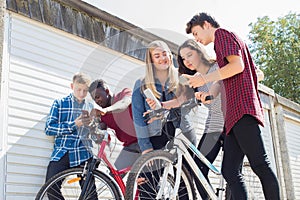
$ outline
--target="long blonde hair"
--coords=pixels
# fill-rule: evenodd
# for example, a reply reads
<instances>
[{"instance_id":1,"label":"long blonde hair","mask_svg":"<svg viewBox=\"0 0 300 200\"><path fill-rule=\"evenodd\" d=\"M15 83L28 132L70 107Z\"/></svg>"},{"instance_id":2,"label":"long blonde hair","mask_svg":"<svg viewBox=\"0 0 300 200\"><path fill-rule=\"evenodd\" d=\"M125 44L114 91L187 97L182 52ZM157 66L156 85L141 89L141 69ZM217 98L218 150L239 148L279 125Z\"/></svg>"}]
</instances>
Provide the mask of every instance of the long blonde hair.
<instances>
[{"instance_id":1,"label":"long blonde hair","mask_svg":"<svg viewBox=\"0 0 300 200\"><path fill-rule=\"evenodd\" d=\"M146 55L146 69L144 81L144 85L142 86L142 90L146 90L144 89L150 88L154 94L157 98L160 98L161 94L161 93L156 90L155 83L154 70L153 70L155 67L153 63L151 55L152 51L158 47L160 47L167 51L169 56L170 56L170 65L168 71L169 83L169 87L168 92L175 91L176 88L178 84L178 73L173 63L173 56L167 44L161 40L157 40L150 43L147 48Z\"/></svg>"}]
</instances>

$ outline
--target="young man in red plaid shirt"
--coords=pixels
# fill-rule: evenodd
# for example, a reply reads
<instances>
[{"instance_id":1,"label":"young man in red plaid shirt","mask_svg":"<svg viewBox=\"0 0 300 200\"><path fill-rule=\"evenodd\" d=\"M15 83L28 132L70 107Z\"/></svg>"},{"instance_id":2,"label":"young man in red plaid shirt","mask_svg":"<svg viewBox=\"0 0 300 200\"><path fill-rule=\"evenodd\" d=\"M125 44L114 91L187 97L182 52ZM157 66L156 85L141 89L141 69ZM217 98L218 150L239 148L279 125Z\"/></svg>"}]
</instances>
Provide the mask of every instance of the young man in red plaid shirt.
<instances>
[{"instance_id":1,"label":"young man in red plaid shirt","mask_svg":"<svg viewBox=\"0 0 300 200\"><path fill-rule=\"evenodd\" d=\"M257 88L258 87L256 71L257 69L252 59L247 46L236 34L220 27L213 17L205 13L199 13L192 18L187 24L186 32L193 35L196 40L206 46L213 41L217 62L220 68L214 72L205 75L197 74L193 76L185 75L189 80L190 87L198 87L210 82L216 82L209 93L216 95L221 91L222 99L222 107L225 119L225 128L226 136L224 144L224 156L222 166L222 173L230 187L234 199L242 200L247 198L247 194L244 181L240 170L245 154L250 163L252 169L260 179L263 187L264 194L266 199L275 200L280 199L278 181L270 166L264 146L259 125L263 125L264 119L263 114L263 110ZM196 97L202 100L209 94L197 93ZM219 83L221 79L223 84Z\"/></svg>"}]
</instances>

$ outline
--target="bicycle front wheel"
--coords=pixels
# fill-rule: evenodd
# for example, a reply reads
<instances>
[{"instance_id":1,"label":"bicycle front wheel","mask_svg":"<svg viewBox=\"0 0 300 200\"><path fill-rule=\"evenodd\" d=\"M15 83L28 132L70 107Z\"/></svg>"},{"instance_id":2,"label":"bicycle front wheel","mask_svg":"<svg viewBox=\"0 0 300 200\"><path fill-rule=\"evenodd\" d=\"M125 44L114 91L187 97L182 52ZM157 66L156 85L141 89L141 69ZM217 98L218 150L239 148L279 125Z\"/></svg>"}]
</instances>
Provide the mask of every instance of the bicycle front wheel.
<instances>
[{"instance_id":1,"label":"bicycle front wheel","mask_svg":"<svg viewBox=\"0 0 300 200\"><path fill-rule=\"evenodd\" d=\"M159 195L160 199L170 199L174 193L174 189L176 178L176 171L181 170L181 174L178 192L176 195L176 199L182 200L186 199L187 200L196 199L195 189L193 183L191 176L187 169L182 164L182 169L177 169L174 161L174 155L168 152L161 150L156 150L141 156L135 163L132 168L128 176L126 188L125 200L146 199L157 199ZM167 181L162 180L166 177Z\"/></svg>"},{"instance_id":2,"label":"bicycle front wheel","mask_svg":"<svg viewBox=\"0 0 300 200\"><path fill-rule=\"evenodd\" d=\"M56 175L47 181L42 187L36 196L35 200L78 200L81 194L81 189L84 183L86 176L83 176L83 168L73 168L61 172ZM95 170L93 173L92 179L88 187L84 193L82 200L95 199L111 199L118 200L122 199L122 196L116 185L107 175L102 172Z\"/></svg>"}]
</instances>

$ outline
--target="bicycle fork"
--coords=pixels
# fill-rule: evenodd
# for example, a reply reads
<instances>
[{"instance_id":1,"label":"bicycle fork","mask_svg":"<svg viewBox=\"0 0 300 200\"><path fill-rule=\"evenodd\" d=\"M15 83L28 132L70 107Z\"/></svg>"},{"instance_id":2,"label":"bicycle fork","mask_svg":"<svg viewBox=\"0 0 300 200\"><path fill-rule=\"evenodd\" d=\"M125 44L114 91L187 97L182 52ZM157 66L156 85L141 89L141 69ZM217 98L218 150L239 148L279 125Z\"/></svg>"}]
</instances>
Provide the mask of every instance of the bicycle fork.
<instances>
[{"instance_id":1,"label":"bicycle fork","mask_svg":"<svg viewBox=\"0 0 300 200\"><path fill-rule=\"evenodd\" d=\"M177 158L175 166L176 166L176 174L174 174L175 176L175 183L172 194L169 198L171 200L175 200L179 190L182 168L182 156L176 156ZM173 166L173 165L168 164L170 165L164 166L164 170L163 175L160 181L160 186L156 199L164 199L163 197L164 189L166 185L168 182L168 176L170 171L172 170ZM176 153L175 153L176 155L178 154Z\"/></svg>"},{"instance_id":2,"label":"bicycle fork","mask_svg":"<svg viewBox=\"0 0 300 200\"><path fill-rule=\"evenodd\" d=\"M223 193L225 190L225 186L224 188L225 183L224 179L222 175L220 175L221 177L220 176L219 186L220 187L216 188L216 194L218 197L218 199L223 199ZM224 149L223 151L223 148L221 153L222 161L223 159Z\"/></svg>"},{"instance_id":3,"label":"bicycle fork","mask_svg":"<svg viewBox=\"0 0 300 200\"><path fill-rule=\"evenodd\" d=\"M96 167L97 163L97 161L96 159L92 159L92 161L90 163L86 162L84 168L82 175L82 179L84 179L80 181L84 181L82 187L81 193L79 199L79 200L83 200L89 193L89 188L92 189L94 188L89 186L94 183L95 184L92 180L93 180L93 171Z\"/></svg>"}]
</instances>

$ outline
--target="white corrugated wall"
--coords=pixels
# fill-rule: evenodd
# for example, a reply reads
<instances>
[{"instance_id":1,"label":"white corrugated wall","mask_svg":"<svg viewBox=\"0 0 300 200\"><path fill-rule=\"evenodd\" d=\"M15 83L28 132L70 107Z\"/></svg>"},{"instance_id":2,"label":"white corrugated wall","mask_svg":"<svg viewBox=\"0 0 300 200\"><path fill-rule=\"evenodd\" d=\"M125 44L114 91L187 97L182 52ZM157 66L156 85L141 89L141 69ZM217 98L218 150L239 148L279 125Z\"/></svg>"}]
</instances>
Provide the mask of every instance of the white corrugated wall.
<instances>
[{"instance_id":1,"label":"white corrugated wall","mask_svg":"<svg viewBox=\"0 0 300 200\"><path fill-rule=\"evenodd\" d=\"M298 118L292 117L288 115L285 115L285 129L287 132L286 136L287 142L288 151L289 155L290 165L292 175L294 190L295 198L300 199L300 144L299 146L300 140L300 119Z\"/></svg>"}]
</instances>

